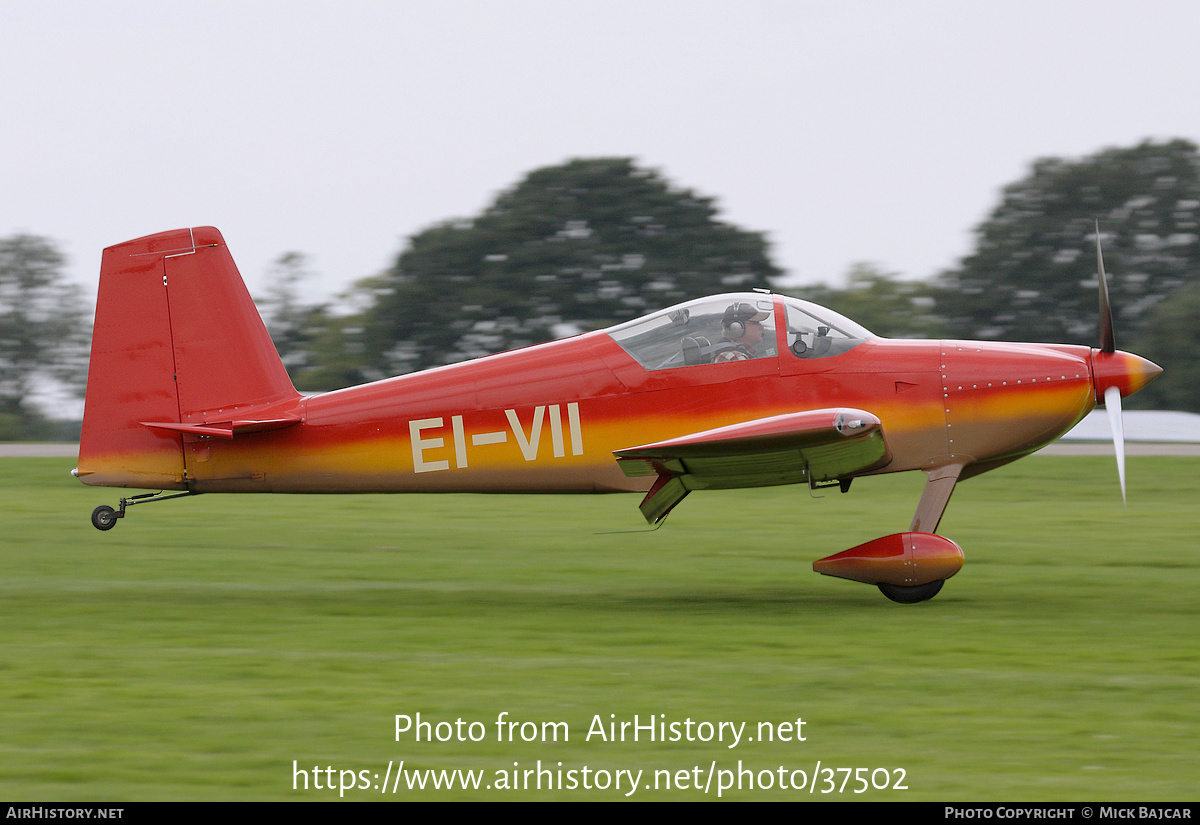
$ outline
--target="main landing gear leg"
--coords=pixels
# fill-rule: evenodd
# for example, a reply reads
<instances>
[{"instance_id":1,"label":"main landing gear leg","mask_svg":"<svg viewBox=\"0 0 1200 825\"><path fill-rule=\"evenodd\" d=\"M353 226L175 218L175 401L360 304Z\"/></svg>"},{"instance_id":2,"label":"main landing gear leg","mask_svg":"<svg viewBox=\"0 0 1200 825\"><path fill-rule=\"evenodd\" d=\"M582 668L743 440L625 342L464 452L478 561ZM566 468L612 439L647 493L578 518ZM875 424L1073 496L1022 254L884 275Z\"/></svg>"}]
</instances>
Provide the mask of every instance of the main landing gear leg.
<instances>
[{"instance_id":1,"label":"main landing gear leg","mask_svg":"<svg viewBox=\"0 0 1200 825\"><path fill-rule=\"evenodd\" d=\"M927 471L927 481L909 530L913 532L935 533L952 494L959 476L964 468L963 465L955 464Z\"/></svg>"},{"instance_id":2,"label":"main landing gear leg","mask_svg":"<svg viewBox=\"0 0 1200 825\"><path fill-rule=\"evenodd\" d=\"M103 531L111 530L116 524L116 520L125 517L127 507L136 504L150 503L199 494L193 491L182 492L165 495L161 492L155 493L150 493L119 499L119 510L106 505L96 506L91 515L91 522L96 529Z\"/></svg>"}]
</instances>

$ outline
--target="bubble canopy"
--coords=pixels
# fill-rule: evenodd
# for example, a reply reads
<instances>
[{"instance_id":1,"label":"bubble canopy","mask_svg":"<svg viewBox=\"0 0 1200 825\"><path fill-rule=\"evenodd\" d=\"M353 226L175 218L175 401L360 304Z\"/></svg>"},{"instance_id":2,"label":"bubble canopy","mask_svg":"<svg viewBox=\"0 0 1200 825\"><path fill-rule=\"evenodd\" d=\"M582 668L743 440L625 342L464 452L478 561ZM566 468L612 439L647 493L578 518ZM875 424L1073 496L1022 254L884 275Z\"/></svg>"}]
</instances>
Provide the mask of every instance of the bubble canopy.
<instances>
[{"instance_id":1,"label":"bubble canopy","mask_svg":"<svg viewBox=\"0 0 1200 825\"><path fill-rule=\"evenodd\" d=\"M806 359L834 357L848 351L874 335L861 325L832 310L797 298L759 293L729 293L686 302L606 330L607 334L644 368L654 370L774 357L779 356L776 329L783 327L789 357Z\"/></svg>"}]
</instances>

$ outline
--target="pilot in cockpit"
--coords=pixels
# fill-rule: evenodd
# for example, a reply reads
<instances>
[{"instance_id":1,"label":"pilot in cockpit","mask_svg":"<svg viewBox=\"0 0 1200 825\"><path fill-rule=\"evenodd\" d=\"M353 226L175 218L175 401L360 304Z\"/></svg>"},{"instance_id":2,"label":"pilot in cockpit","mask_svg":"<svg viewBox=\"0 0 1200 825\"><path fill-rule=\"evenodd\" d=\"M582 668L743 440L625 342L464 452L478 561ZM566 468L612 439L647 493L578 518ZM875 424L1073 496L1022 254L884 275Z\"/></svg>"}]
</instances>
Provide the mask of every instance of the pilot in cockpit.
<instances>
[{"instance_id":1,"label":"pilot in cockpit","mask_svg":"<svg viewBox=\"0 0 1200 825\"><path fill-rule=\"evenodd\" d=\"M758 309L750 303L738 302L727 307L722 317L723 341L715 347L717 353L713 359L715 363L750 360L759 357L757 351L763 340L763 321L769 317L769 313Z\"/></svg>"}]
</instances>

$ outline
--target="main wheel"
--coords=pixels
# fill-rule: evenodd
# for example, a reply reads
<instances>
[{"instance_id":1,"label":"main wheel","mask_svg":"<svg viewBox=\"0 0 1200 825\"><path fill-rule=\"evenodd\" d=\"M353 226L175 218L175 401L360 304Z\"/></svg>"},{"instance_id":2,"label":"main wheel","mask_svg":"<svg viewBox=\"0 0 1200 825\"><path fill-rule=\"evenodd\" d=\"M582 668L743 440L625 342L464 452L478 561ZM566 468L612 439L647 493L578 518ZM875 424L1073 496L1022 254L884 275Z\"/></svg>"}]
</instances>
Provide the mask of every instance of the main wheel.
<instances>
[{"instance_id":1,"label":"main wheel","mask_svg":"<svg viewBox=\"0 0 1200 825\"><path fill-rule=\"evenodd\" d=\"M91 516L92 523L97 530L106 531L111 529L115 526L117 517L114 508L106 505L102 505L95 508Z\"/></svg>"},{"instance_id":2,"label":"main wheel","mask_svg":"<svg viewBox=\"0 0 1200 825\"><path fill-rule=\"evenodd\" d=\"M946 579L940 579L923 585L909 586L903 586L884 583L878 583L876 587L888 598L893 601L904 604L913 604L933 598L941 589Z\"/></svg>"}]
</instances>

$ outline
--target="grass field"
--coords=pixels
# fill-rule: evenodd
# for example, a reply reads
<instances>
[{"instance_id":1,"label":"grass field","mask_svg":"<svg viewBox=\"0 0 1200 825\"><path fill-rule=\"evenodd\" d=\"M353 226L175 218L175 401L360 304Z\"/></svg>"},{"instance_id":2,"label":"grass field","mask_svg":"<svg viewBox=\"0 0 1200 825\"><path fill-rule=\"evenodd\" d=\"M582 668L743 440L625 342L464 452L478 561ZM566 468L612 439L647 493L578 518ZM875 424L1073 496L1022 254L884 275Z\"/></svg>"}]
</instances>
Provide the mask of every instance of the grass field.
<instances>
[{"instance_id":1,"label":"grass field","mask_svg":"<svg viewBox=\"0 0 1200 825\"><path fill-rule=\"evenodd\" d=\"M643 772L633 800L704 798L696 783L743 780L723 798L1073 801L1194 800L1200 795L1200 510L1200 458L1130 458L1130 506L1122 508L1111 458L1036 456L959 486L941 529L965 548L967 564L933 601L909 607L887 602L875 588L815 575L812 560L908 526L924 477L918 474L857 480L851 493L811 500L804 487L694 494L654 533L620 533L643 529L633 496L357 496L345 497L207 496L136 508L109 533L96 532L87 519L93 506L117 501L118 492L85 488L69 476L70 459L1 459L0 620L0 798L29 800L338 799L338 784L359 785L345 799L622 799L629 787L585 790L629 770ZM632 721L635 713L701 736L701 723L746 723L741 743L709 741L587 741L592 721ZM412 769L482 770L494 789L378 792L390 762ZM419 714L424 722L481 722L483 741L416 742L408 731L396 742L395 716ZM569 740L498 742L496 718L520 722L567 723ZM806 741L759 741L759 723L797 722ZM834 768L888 769L861 777L891 785L903 769L905 790L869 790ZM497 791L496 784L534 783L540 759L543 790ZM804 790L779 789L781 766L789 783L807 780Z\"/></svg>"}]
</instances>

